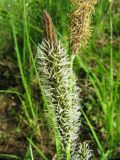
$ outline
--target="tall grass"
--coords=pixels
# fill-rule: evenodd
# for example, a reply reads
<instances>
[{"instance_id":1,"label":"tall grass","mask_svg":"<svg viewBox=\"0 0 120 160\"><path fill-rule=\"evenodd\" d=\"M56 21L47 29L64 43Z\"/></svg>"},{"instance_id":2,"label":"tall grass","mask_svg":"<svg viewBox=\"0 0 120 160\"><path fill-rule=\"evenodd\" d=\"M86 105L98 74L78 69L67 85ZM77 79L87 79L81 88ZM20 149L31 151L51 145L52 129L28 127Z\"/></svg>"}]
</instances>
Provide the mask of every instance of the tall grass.
<instances>
[{"instance_id":1,"label":"tall grass","mask_svg":"<svg viewBox=\"0 0 120 160\"><path fill-rule=\"evenodd\" d=\"M94 137L99 147L99 149L104 151L105 155L101 153L102 157L100 158L105 159L103 158L107 159L107 157L112 158L117 154L115 154L116 150L116 147L118 147L120 142L118 138L120 136L119 129L119 123L120 119L119 114L119 89L118 91L119 85L119 70L120 72L119 67L118 65L117 75L115 76L114 77L115 69L114 58L113 41L113 19L112 2L108 2L102 1L100 5L101 9L97 10L100 12L102 9L103 5L107 7L106 13L109 13L109 25L110 35L109 33L110 38L110 42L109 57L109 67L108 71L105 67L105 64L101 63L98 63L100 72L102 71L102 74L100 74L100 79L98 78L98 74L92 71L83 61L79 56L78 59L78 60L81 66L86 72L93 86L98 99L102 110L103 115L101 120L103 120L104 126L107 133L107 137L106 141L107 145L104 145L108 147L107 148L103 145L99 144L98 139L98 135L96 138L96 134L94 134L92 126L93 125L88 122L88 124L90 127ZM98 61L100 60L100 58L96 56L99 60ZM101 11L100 15L102 13ZM104 144L104 142L101 143Z\"/></svg>"}]
</instances>

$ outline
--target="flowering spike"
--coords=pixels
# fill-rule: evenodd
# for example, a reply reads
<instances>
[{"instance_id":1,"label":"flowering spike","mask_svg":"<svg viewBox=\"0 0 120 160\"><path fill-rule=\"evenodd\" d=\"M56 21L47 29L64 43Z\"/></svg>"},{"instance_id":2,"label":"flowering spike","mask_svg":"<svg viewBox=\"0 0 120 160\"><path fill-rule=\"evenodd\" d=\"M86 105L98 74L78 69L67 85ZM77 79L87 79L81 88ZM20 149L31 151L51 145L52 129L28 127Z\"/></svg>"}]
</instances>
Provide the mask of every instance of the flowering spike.
<instances>
[{"instance_id":1,"label":"flowering spike","mask_svg":"<svg viewBox=\"0 0 120 160\"><path fill-rule=\"evenodd\" d=\"M94 7L97 2L97 0L70 0L72 5L74 9L75 10L71 13L70 17L71 15L71 22L70 33L71 45L72 53L76 54L78 51L81 45L84 47L86 47L89 37L90 39L92 27L91 26L91 17L93 12L94 14Z\"/></svg>"},{"instance_id":2,"label":"flowering spike","mask_svg":"<svg viewBox=\"0 0 120 160\"><path fill-rule=\"evenodd\" d=\"M38 46L37 52L38 70L40 74L40 78L46 98L48 102L48 115L52 122L54 128L55 127L56 127L58 132L58 136L60 140L61 150L61 155L58 155L60 160L66 160L67 158L67 151L69 147L70 149L70 159L73 160L81 160L79 159L83 156L86 158L83 160L88 160L88 157L91 156L91 151L84 144L84 153L83 150L83 146L79 141L79 134L81 123L81 114L80 109L81 107L79 103L79 90L80 90L76 85L75 75L72 74L73 76L72 94L70 88L71 84L70 79L71 75L70 62L69 58L68 58L66 49L64 49L60 41L57 40L53 24L49 15L45 12L45 20L46 38L42 41L42 45Z\"/></svg>"},{"instance_id":3,"label":"flowering spike","mask_svg":"<svg viewBox=\"0 0 120 160\"><path fill-rule=\"evenodd\" d=\"M47 12L45 10L44 15L44 22L45 26L46 40L50 41L49 42L49 44L52 48L52 46L54 42L54 46L55 46L57 42L56 43L57 40L54 28L51 18Z\"/></svg>"}]
</instances>

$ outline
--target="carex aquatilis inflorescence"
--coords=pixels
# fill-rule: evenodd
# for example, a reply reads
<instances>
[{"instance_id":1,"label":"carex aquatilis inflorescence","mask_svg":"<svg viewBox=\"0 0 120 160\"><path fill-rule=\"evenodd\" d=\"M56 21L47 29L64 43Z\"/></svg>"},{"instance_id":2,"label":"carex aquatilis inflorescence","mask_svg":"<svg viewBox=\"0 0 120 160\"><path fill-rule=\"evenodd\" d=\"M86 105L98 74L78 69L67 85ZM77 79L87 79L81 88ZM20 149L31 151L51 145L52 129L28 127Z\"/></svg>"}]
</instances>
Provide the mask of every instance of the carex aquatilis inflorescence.
<instances>
[{"instance_id":1,"label":"carex aquatilis inflorescence","mask_svg":"<svg viewBox=\"0 0 120 160\"><path fill-rule=\"evenodd\" d=\"M53 24L51 19L47 12L44 13L45 25L45 35L46 35L42 42L42 44L38 46L37 51L37 62L38 70L40 74L40 78L43 88L44 93L48 103L48 115L51 121L52 125L57 132L60 143L60 151L57 157L57 159L62 160L67 160L69 156L69 160L88 160L91 156L91 151L87 143L81 143L79 139L80 139L80 135L81 117L81 111L80 113L81 108L79 100L79 96L80 90L76 85L76 80L75 76L71 70L70 65L70 60L67 55L67 51L66 50L61 43L57 38ZM71 82L72 79L72 84Z\"/></svg>"},{"instance_id":2,"label":"carex aquatilis inflorescence","mask_svg":"<svg viewBox=\"0 0 120 160\"><path fill-rule=\"evenodd\" d=\"M70 33L71 47L72 53L77 54L81 46L86 47L87 45L88 39L90 38L92 29L91 24L91 19L92 15L94 12L94 6L96 5L97 1L98 0L70 0L70 1L72 5L72 10L70 14Z\"/></svg>"}]
</instances>

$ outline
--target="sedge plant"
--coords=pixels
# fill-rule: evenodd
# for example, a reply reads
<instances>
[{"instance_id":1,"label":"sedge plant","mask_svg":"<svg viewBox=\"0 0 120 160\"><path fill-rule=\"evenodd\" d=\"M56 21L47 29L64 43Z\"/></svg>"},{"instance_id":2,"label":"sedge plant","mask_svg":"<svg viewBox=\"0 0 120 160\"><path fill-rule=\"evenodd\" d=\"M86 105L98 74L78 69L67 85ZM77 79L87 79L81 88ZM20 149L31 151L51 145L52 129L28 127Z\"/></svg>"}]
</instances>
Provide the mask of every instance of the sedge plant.
<instances>
[{"instance_id":1,"label":"sedge plant","mask_svg":"<svg viewBox=\"0 0 120 160\"><path fill-rule=\"evenodd\" d=\"M48 117L50 118L53 129L54 127L55 136L57 140L56 142L57 150L57 158L61 160L66 159L70 159L74 160L81 159L89 159L91 156L91 151L87 143L81 143L79 140L79 135L81 123L81 113L80 109L81 107L79 103L79 90L80 90L76 85L76 80L71 67L69 58L68 58L66 49L63 47L60 41L58 41L54 28L52 21L50 17L46 11L44 15L45 21L45 31L46 35L45 39L43 39L42 43L38 48L37 54L38 70L40 74L40 79L43 86L44 93L46 97L48 104Z\"/></svg>"},{"instance_id":2,"label":"sedge plant","mask_svg":"<svg viewBox=\"0 0 120 160\"><path fill-rule=\"evenodd\" d=\"M91 156L91 151L87 143L81 143L79 140L79 134L81 122L81 116L79 100L79 89L76 85L75 75L72 72L69 58L67 56L66 49L62 46L61 42L57 39L52 21L50 17L46 11L45 13L45 25L46 37L38 48L37 57L38 66L38 70L40 74L40 79L43 86L44 93L46 97L48 104L48 108L47 106L48 113L47 113L55 133L56 142L57 150L57 158L61 160L65 159L70 160L84 159L88 160Z\"/></svg>"},{"instance_id":3,"label":"sedge plant","mask_svg":"<svg viewBox=\"0 0 120 160\"><path fill-rule=\"evenodd\" d=\"M45 34L45 38L43 39L42 44L38 46L37 51L37 66L40 77L40 79L42 86L42 91L44 94L45 102L47 101L47 105L45 104L47 117L49 118L51 124L54 131L56 145L57 153L57 160L88 160L92 156L92 152L89 148L89 145L85 142L81 142L80 136L81 118L81 108L79 94L80 96L80 88L76 84L76 78L73 72L73 62L76 55L82 43L83 44L87 44L87 40L89 39L91 29L90 25L91 19L91 14L94 10L94 6L97 1L85 1L87 2L74 0L70 2L73 5L74 9L73 13L71 13L71 24L70 28L71 33L70 40L71 45L70 51L72 52L70 59L67 55L67 50L58 39L51 18L47 12L44 13ZM82 11L80 12L80 8ZM78 18L81 17L81 19Z\"/></svg>"}]
</instances>

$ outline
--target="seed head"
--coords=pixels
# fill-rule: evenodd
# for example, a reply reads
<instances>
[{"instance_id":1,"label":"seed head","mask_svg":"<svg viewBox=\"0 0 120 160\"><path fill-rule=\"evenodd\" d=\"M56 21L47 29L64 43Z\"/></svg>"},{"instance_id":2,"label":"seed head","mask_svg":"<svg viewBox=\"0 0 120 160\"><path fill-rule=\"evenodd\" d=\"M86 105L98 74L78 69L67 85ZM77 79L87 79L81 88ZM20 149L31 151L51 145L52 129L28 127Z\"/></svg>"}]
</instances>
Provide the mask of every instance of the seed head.
<instances>
[{"instance_id":1,"label":"seed head","mask_svg":"<svg viewBox=\"0 0 120 160\"><path fill-rule=\"evenodd\" d=\"M79 50L79 49L81 46L86 47L87 45L88 39L90 38L92 29L91 24L91 17L93 12L94 14L94 7L97 2L97 0L70 0L73 7L74 8L72 12L71 13L70 17L71 17L70 34L71 45L72 53L76 54Z\"/></svg>"},{"instance_id":2,"label":"seed head","mask_svg":"<svg viewBox=\"0 0 120 160\"><path fill-rule=\"evenodd\" d=\"M70 150L71 160L82 160L81 157L85 157L85 159L83 160L88 160L89 157L91 157L91 152L88 147L84 144L84 153L83 150L83 145L79 143L79 137L81 122L81 113L80 108L81 108L79 100L79 89L76 84L76 80L75 75L71 73L70 65L70 61L67 55L67 51L57 39L52 21L50 17L46 11L44 15L45 19L45 28L46 36L44 40L43 38L42 44L38 46L37 56L38 70L40 74L40 78L43 88L48 104L48 116L52 122L52 126L56 129L57 129L58 135L60 142L61 153L62 154L58 155L60 160L65 160L67 159L66 154L66 150L68 146L70 146ZM73 81L72 90L72 94L71 91L71 77L72 76Z\"/></svg>"}]
</instances>

